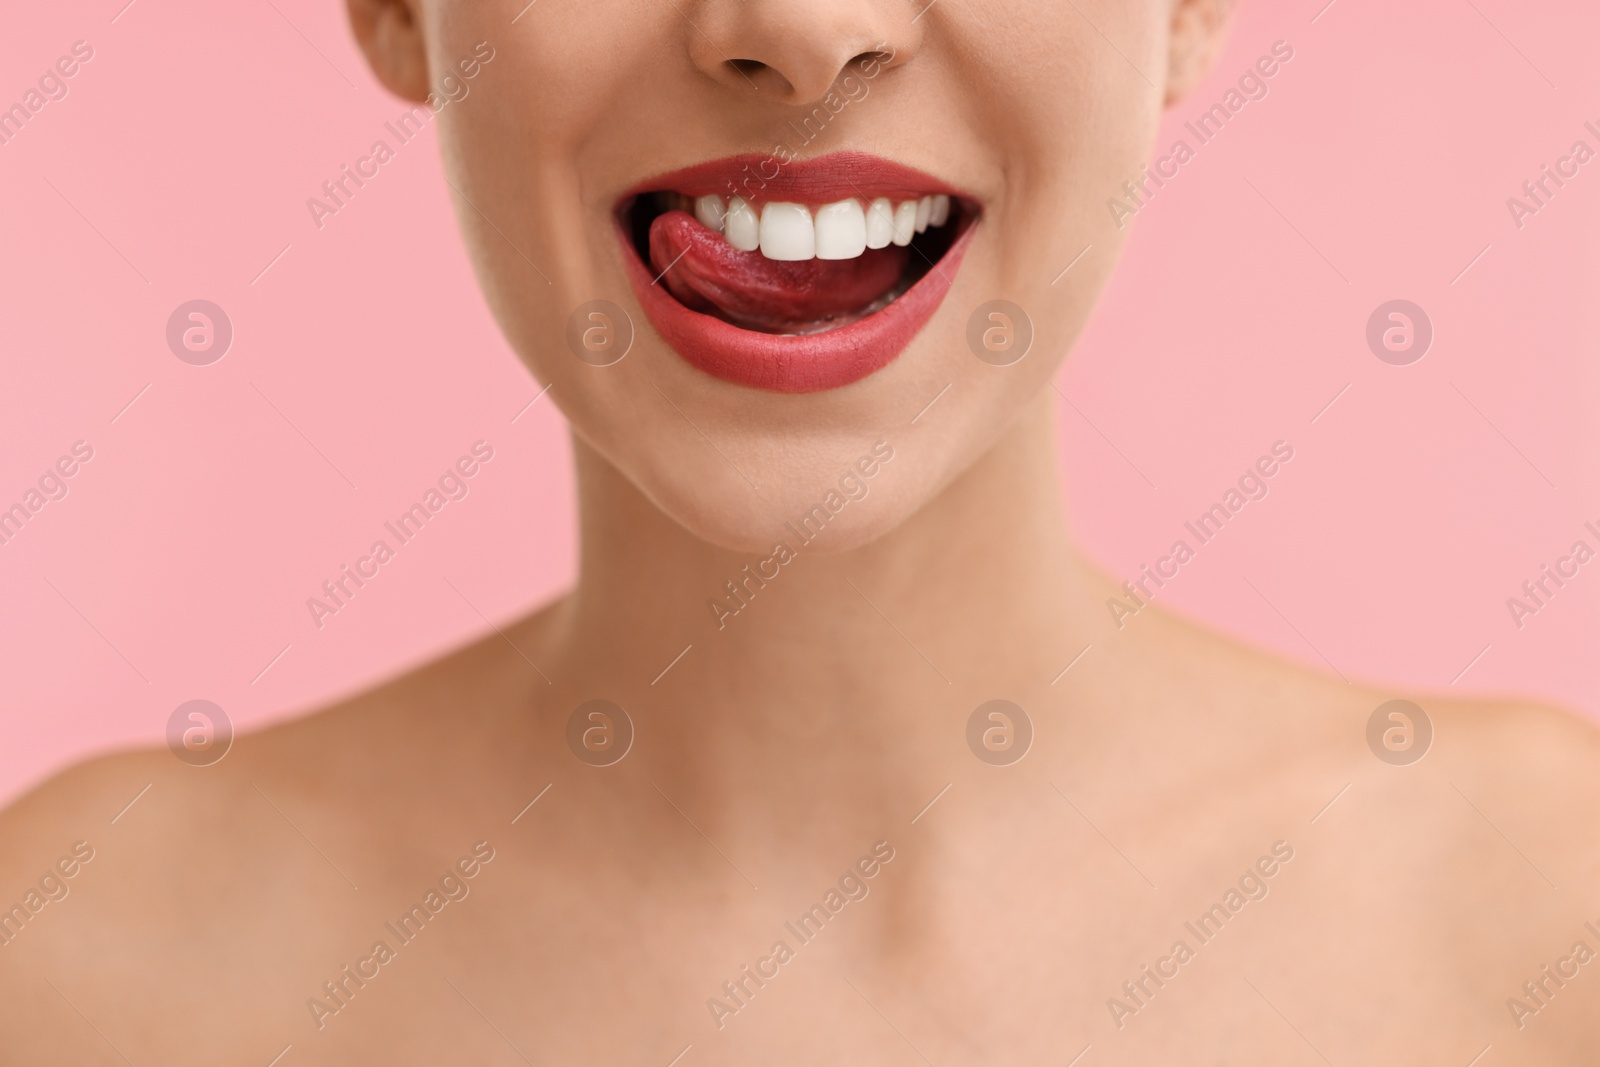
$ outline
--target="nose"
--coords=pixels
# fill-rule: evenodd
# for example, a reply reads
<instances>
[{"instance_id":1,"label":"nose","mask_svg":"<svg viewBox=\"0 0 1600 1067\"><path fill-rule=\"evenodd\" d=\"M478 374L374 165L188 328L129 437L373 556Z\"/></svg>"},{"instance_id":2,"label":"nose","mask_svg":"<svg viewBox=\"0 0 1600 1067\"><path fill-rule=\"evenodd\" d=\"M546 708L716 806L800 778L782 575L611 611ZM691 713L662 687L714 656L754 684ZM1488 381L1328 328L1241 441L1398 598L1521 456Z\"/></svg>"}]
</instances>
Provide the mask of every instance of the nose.
<instances>
[{"instance_id":1,"label":"nose","mask_svg":"<svg viewBox=\"0 0 1600 1067\"><path fill-rule=\"evenodd\" d=\"M690 24L688 40L692 60L701 71L728 88L785 104L809 104L823 98L852 64L876 61L883 68L902 66L913 58L926 32L915 0L703 0L693 3L678 2Z\"/></svg>"}]
</instances>

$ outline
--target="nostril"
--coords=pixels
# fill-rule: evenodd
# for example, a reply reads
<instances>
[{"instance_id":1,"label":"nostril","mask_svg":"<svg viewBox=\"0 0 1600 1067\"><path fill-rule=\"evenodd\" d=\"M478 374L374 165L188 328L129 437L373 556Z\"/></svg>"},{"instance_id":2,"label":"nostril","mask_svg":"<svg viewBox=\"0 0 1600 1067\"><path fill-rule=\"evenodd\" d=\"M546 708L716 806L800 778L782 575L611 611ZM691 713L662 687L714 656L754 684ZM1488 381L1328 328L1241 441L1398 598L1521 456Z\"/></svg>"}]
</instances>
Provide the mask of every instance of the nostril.
<instances>
[{"instance_id":1,"label":"nostril","mask_svg":"<svg viewBox=\"0 0 1600 1067\"><path fill-rule=\"evenodd\" d=\"M766 69L767 65L761 61L750 59L732 59L727 61L729 66L739 73L748 77Z\"/></svg>"}]
</instances>

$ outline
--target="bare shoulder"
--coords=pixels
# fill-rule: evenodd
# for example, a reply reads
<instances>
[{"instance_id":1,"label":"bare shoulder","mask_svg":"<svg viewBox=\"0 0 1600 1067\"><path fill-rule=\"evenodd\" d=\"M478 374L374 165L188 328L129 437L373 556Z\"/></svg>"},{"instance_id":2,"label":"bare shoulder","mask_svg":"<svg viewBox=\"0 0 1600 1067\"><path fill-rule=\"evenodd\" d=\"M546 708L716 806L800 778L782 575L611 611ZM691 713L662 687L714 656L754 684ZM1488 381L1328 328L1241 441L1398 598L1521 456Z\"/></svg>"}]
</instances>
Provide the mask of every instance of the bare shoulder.
<instances>
[{"instance_id":1,"label":"bare shoulder","mask_svg":"<svg viewBox=\"0 0 1600 1067\"><path fill-rule=\"evenodd\" d=\"M222 759L204 767L185 762L164 747L111 754L70 767L0 811L0 981L0 1044L27 1062L53 1062L84 1038L83 1061L96 1057L84 1018L109 1034L149 1034L146 1052L158 1046L151 1019L215 1019L217 994L229 990L241 1004L262 991L282 991L273 1002L299 1006L306 976L325 970L332 945L338 952L393 882L411 888L437 877L437 866L470 846L494 813L517 798L495 795L496 769L526 755L509 710L542 683L528 659L537 619L530 619L310 714L238 737ZM259 1024L266 1045L290 1020L233 1017L215 1045L196 1039L197 1049L248 1039ZM158 1009L144 992L150 975L163 975Z\"/></svg>"},{"instance_id":2,"label":"bare shoulder","mask_svg":"<svg viewBox=\"0 0 1600 1067\"><path fill-rule=\"evenodd\" d=\"M33 905L28 915L15 912L17 923L5 929L7 950L37 942L56 915L69 909L46 892L43 904L23 885L54 866L61 877L71 879L54 892L62 901L71 896L74 911L83 887L93 883L106 865L106 852L120 836L125 838L150 808L149 798L175 795L194 783L193 768L185 767L167 751L137 750L99 756L71 766L49 778L0 811L0 869L7 877L7 884L0 885L0 906L9 906L18 895L28 897ZM75 865L57 864L59 856L75 849L81 861ZM173 814L196 813L193 804L178 804ZM193 828L181 823L173 828L179 837ZM70 876L60 869L75 866Z\"/></svg>"},{"instance_id":3,"label":"bare shoulder","mask_svg":"<svg viewBox=\"0 0 1600 1067\"><path fill-rule=\"evenodd\" d=\"M1506 1063L1589 1064L1600 1035L1600 977L1588 977L1600 952L1600 729L1579 714L1532 700L1470 698L1372 685L1280 659L1225 637L1151 614L1163 640L1162 671L1183 684L1180 709L1204 712L1205 727L1191 729L1187 750L1198 751L1211 734L1223 738L1218 756L1186 783L1195 795L1242 798L1228 820L1242 822L1258 811L1272 812L1294 841L1300 881L1283 886L1279 903L1293 910L1295 937L1314 944L1325 924L1338 932L1323 952L1298 964L1301 979L1342 994L1330 997L1326 1026L1357 1016L1373 1022L1350 1040L1366 1062L1416 1062L1445 1032L1469 1035L1462 1062L1490 1042ZM1413 1005L1410 1016L1388 1010L1401 1001Z\"/></svg>"},{"instance_id":4,"label":"bare shoulder","mask_svg":"<svg viewBox=\"0 0 1600 1067\"><path fill-rule=\"evenodd\" d=\"M1600 890L1600 725L1564 709L1533 702L1511 700L1442 702L1434 706L1442 767L1455 790L1480 807L1486 804L1515 822L1519 845L1550 858L1570 888L1591 898Z\"/></svg>"},{"instance_id":5,"label":"bare shoulder","mask_svg":"<svg viewBox=\"0 0 1600 1067\"><path fill-rule=\"evenodd\" d=\"M1595 780L1595 772L1600 770L1600 724L1569 710L1535 701L1513 700L1446 701L1440 706L1463 740L1463 754L1503 766L1532 768L1553 771L1586 771L1591 777L1590 785L1600 790L1600 780Z\"/></svg>"},{"instance_id":6,"label":"bare shoulder","mask_svg":"<svg viewBox=\"0 0 1600 1067\"><path fill-rule=\"evenodd\" d=\"M528 652L535 648L557 604L361 692L287 721L238 737L224 757L201 766L185 762L163 748L126 751L90 759L57 774L0 811L0 868L15 869L57 849L60 840L109 840L153 823L160 829L151 846L186 847L187 842L224 829L245 808L253 809L268 796L268 786L309 803L329 806L366 793L423 763L447 773L455 761L477 759L503 711L526 707L529 694L545 681Z\"/></svg>"},{"instance_id":7,"label":"bare shoulder","mask_svg":"<svg viewBox=\"0 0 1600 1067\"><path fill-rule=\"evenodd\" d=\"M102 836L130 816L134 805L149 795L178 794L191 802L203 796L207 804L183 804L170 815L206 823L238 799L238 787L259 774L288 773L310 764L310 778L323 771L325 761L344 761L355 772L372 760L352 759L353 744L369 753L388 739L403 740L427 718L448 709L459 713L450 732L460 733L462 716L505 701L507 693L519 691L535 669L506 638L493 633L347 697L236 739L225 758L204 766L187 764L165 749L128 750L92 758L63 770L0 810L0 863L76 829L80 836L96 828ZM536 615L507 630L511 634L533 635L540 619ZM377 720L387 720L394 729L376 729ZM176 834L196 827L172 825Z\"/></svg>"},{"instance_id":8,"label":"bare shoulder","mask_svg":"<svg viewBox=\"0 0 1600 1067\"><path fill-rule=\"evenodd\" d=\"M1551 788L1570 788L1600 796L1600 724L1573 711L1525 699L1466 699L1442 693L1388 688L1341 674L1332 663L1299 664L1159 608L1148 613L1153 646L1159 647L1163 671L1181 673L1197 695L1238 707L1272 707L1317 734L1331 727L1347 739L1364 737L1366 720L1391 700L1421 708L1431 738L1450 759L1479 764L1486 773L1548 777ZM1362 716L1356 735L1349 730L1351 715ZM1146 651L1135 645L1132 655Z\"/></svg>"},{"instance_id":9,"label":"bare shoulder","mask_svg":"<svg viewBox=\"0 0 1600 1067\"><path fill-rule=\"evenodd\" d=\"M95 758L60 773L0 813L0 1000L0 1043L24 1062L50 1062L69 1048L92 1060L95 1051L76 1042L73 1020L85 1002L96 1001L94 977L142 962L153 971L161 965L155 932L205 888L185 880L191 866L204 877L205 864L192 864L185 851L216 833L213 825L231 803L216 776L200 791L191 771L167 752L139 751Z\"/></svg>"},{"instance_id":10,"label":"bare shoulder","mask_svg":"<svg viewBox=\"0 0 1600 1067\"><path fill-rule=\"evenodd\" d=\"M1310 804L1308 819L1337 795L1342 806L1371 804L1361 830L1366 844L1385 837L1398 847L1413 848L1424 839L1446 900L1467 900L1460 871L1480 862L1521 861L1517 848L1548 878L1524 867L1522 873L1548 888L1553 884L1600 896L1600 726L1579 714L1532 700L1468 698L1443 693L1388 689L1277 657L1169 614L1153 612L1137 621L1160 646L1160 677L1182 710L1164 728L1170 732L1190 731L1185 750L1199 752L1210 737L1217 756L1186 782L1192 789L1223 779L1247 788L1255 782L1296 804Z\"/></svg>"}]
</instances>

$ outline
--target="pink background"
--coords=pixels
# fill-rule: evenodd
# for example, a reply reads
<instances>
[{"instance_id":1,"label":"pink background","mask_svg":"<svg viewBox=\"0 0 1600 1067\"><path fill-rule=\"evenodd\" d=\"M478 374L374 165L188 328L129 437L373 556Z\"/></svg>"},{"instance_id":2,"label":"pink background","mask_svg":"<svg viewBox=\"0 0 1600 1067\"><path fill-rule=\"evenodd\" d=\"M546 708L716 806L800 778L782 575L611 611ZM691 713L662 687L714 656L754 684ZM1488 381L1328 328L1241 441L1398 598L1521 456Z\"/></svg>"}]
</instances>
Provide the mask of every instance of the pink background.
<instances>
[{"instance_id":1,"label":"pink background","mask_svg":"<svg viewBox=\"0 0 1600 1067\"><path fill-rule=\"evenodd\" d=\"M10 106L80 38L96 55L0 154L5 257L0 262L0 508L16 501L75 440L89 441L95 456L0 554L6 722L0 754L0 800L93 751L160 742L171 709L198 696L220 703L241 727L300 712L414 664L556 594L572 578L573 498L564 423L547 397L512 422L538 389L496 333L457 240L431 130L407 146L319 233L304 204L402 110L366 73L335 0L136 0L20 7L0 37L0 106ZM1153 560L1277 438L1290 441L1296 459L1162 594L1160 602L1288 656L1395 687L1534 696L1600 714L1600 560L1518 631L1505 599L1600 522L1596 366L1598 159L1518 231L1504 201L1581 137L1600 150L1600 72L1591 55L1600 24L1592 5L1349 0L1246 3L1215 78L1171 114L1162 149L1278 38L1296 57L1140 214L1121 270L1061 378L1064 467L1076 530L1093 555L1120 577ZM304 603L480 437L496 455L456 501L319 632ZM201 296L225 307L237 332L231 351L211 367L181 364L165 347L165 322L177 304ZM1427 358L1407 368L1379 363L1363 342L1368 314L1397 296L1424 306L1437 334ZM538 32L535 7L512 32Z\"/></svg>"}]
</instances>

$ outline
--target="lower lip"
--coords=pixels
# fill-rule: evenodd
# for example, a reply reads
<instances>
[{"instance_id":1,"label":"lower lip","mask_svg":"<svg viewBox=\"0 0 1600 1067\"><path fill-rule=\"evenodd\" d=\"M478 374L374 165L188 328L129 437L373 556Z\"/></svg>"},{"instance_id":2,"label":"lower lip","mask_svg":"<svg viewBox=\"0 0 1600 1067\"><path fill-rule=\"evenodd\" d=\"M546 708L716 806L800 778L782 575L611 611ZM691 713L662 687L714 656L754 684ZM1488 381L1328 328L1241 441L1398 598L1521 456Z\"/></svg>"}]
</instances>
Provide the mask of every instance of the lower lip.
<instances>
[{"instance_id":1,"label":"lower lip","mask_svg":"<svg viewBox=\"0 0 1600 1067\"><path fill-rule=\"evenodd\" d=\"M949 289L978 222L972 219L933 268L887 307L845 327L808 335L778 335L746 330L684 306L654 280L622 225L617 226L629 278L647 318L673 349L691 365L717 378L740 385L782 393L812 393L843 387L878 371L898 357L937 310Z\"/></svg>"}]
</instances>

